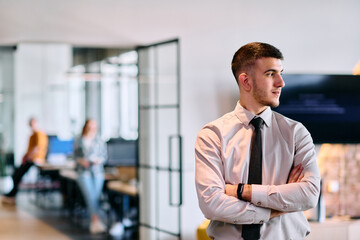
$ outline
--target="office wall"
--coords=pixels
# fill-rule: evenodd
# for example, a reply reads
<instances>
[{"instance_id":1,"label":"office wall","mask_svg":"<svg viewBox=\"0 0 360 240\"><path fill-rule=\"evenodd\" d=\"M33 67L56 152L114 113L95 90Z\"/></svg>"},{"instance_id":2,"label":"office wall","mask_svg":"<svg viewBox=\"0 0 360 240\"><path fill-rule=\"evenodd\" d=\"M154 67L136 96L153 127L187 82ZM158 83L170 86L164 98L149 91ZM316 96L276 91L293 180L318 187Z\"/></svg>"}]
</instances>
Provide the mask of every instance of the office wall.
<instances>
[{"instance_id":1,"label":"office wall","mask_svg":"<svg viewBox=\"0 0 360 240\"><path fill-rule=\"evenodd\" d=\"M298 2L281 0L282 1L229 1L220 8L214 9L212 5L206 7L208 13L206 18L193 24L198 28L180 35L181 49L181 71L182 75L181 92L181 123L184 142L183 146L184 168L184 194L183 219L184 239L193 239L196 226L204 219L198 207L194 183L194 144L197 133L204 124L219 117L225 113L233 109L239 96L237 86L230 70L230 65L234 52L242 45L252 41L262 41L270 43L276 46L283 52L285 59L283 63L286 73L336 73L351 74L352 69L360 57L360 31L355 27L360 21L360 2L355 0L337 1L302 1Z\"/></svg>"}]
</instances>

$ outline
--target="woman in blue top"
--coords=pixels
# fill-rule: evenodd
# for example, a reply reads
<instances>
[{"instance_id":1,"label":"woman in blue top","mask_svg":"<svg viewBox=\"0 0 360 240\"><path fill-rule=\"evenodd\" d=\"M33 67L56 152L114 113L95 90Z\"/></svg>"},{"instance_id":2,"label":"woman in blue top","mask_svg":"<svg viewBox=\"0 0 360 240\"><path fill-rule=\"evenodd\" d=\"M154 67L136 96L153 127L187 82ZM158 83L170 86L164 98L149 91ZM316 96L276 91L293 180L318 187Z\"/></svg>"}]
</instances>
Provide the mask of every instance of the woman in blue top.
<instances>
[{"instance_id":1,"label":"woman in blue top","mask_svg":"<svg viewBox=\"0 0 360 240\"><path fill-rule=\"evenodd\" d=\"M74 147L74 155L76 162L76 168L78 176L77 181L85 200L88 210L91 215L90 232L93 234L104 232L106 229L105 225L99 220L99 201L102 191L104 183L104 169L103 164L107 157L106 146L97 134L97 125L95 121L90 119L85 122L81 135L75 140Z\"/></svg>"}]
</instances>

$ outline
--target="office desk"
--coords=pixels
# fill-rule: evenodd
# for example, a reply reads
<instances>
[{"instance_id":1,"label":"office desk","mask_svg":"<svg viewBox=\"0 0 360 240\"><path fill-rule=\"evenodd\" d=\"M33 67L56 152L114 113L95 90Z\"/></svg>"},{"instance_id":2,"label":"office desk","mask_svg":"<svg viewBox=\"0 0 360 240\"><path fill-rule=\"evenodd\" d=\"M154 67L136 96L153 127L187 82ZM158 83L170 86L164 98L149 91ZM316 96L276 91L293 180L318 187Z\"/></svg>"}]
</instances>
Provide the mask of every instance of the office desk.
<instances>
[{"instance_id":1,"label":"office desk","mask_svg":"<svg viewBox=\"0 0 360 240\"><path fill-rule=\"evenodd\" d=\"M136 228L138 220L138 191L136 187L127 182L135 177L136 169L127 167L125 168L114 168L112 169L106 168L105 177L104 189L101 201L103 203L109 202L111 204L100 204L106 213L108 218L107 224L109 228L113 221L112 217L115 212L117 220L115 221L122 221L126 217L131 218L132 225L130 230L138 231ZM63 202L64 210L69 213L69 216L75 223L83 220L83 214L86 209L86 205L79 187L77 183L77 172L73 169L63 169L59 171L64 201Z\"/></svg>"},{"instance_id":2,"label":"office desk","mask_svg":"<svg viewBox=\"0 0 360 240\"><path fill-rule=\"evenodd\" d=\"M74 167L73 161L59 165L55 165L47 163L39 165L38 164L34 165L38 168L38 174L35 187L36 199L36 204L42 207L48 207L52 205L53 201L50 197L52 196L51 194L61 191L61 180L59 172L66 169L73 169Z\"/></svg>"},{"instance_id":3,"label":"office desk","mask_svg":"<svg viewBox=\"0 0 360 240\"><path fill-rule=\"evenodd\" d=\"M77 172L71 169L62 169L64 170L60 170L61 185L63 197L63 206L64 210L68 211L70 217L76 217L76 210L85 208L85 203L83 198L80 192L80 190L77 184Z\"/></svg>"},{"instance_id":4,"label":"office desk","mask_svg":"<svg viewBox=\"0 0 360 240\"><path fill-rule=\"evenodd\" d=\"M63 170L60 171L60 176L63 178L68 179L66 180L76 181L77 177L77 174L75 170L67 169Z\"/></svg>"},{"instance_id":5,"label":"office desk","mask_svg":"<svg viewBox=\"0 0 360 240\"><path fill-rule=\"evenodd\" d=\"M109 181L106 185L107 192L110 205L112 210L117 216L116 222L121 222L124 224L125 228L135 233L139 230L137 229L138 225L138 191L137 187L127 182L120 180L112 180L114 181ZM128 220L126 225L124 221L125 217Z\"/></svg>"},{"instance_id":6,"label":"office desk","mask_svg":"<svg viewBox=\"0 0 360 240\"><path fill-rule=\"evenodd\" d=\"M118 193L128 195L132 197L136 197L138 193L136 186L134 186L128 183L122 181L116 180L112 181L109 181L107 184L107 189Z\"/></svg>"},{"instance_id":7,"label":"office desk","mask_svg":"<svg viewBox=\"0 0 360 240\"><path fill-rule=\"evenodd\" d=\"M63 197L63 205L64 209L68 211L70 215L74 218L76 218L78 212L82 212L82 210L86 209L86 205L80 189L77 182L78 174L74 169L64 169L60 170L60 174L61 182ZM105 186L107 182L113 180L117 179L116 174L109 173L105 173Z\"/></svg>"},{"instance_id":8,"label":"office desk","mask_svg":"<svg viewBox=\"0 0 360 240\"><path fill-rule=\"evenodd\" d=\"M75 170L71 169L64 169L60 170L60 175L61 177L69 180L76 181L77 179L77 172ZM110 173L105 173L105 181L116 180L117 178L118 177L114 174Z\"/></svg>"},{"instance_id":9,"label":"office desk","mask_svg":"<svg viewBox=\"0 0 360 240\"><path fill-rule=\"evenodd\" d=\"M75 168L75 162L71 161L66 163L60 164L52 164L48 163L40 164L35 165L39 168L38 169L45 171L56 170L73 169Z\"/></svg>"}]
</instances>

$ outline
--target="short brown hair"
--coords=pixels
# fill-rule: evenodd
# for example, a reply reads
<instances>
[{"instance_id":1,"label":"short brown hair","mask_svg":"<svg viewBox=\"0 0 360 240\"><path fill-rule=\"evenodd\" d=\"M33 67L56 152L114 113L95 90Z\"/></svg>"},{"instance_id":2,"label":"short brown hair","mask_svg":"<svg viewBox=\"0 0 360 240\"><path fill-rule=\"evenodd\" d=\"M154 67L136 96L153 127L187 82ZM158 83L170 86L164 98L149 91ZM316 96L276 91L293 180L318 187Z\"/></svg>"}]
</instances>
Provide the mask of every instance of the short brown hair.
<instances>
[{"instance_id":1,"label":"short brown hair","mask_svg":"<svg viewBox=\"0 0 360 240\"><path fill-rule=\"evenodd\" d=\"M256 60L265 57L270 57L278 59L283 60L283 56L279 49L269 44L260 42L253 42L247 44L243 46L234 54L231 65L232 71L237 83L237 78L241 71L247 70L254 64Z\"/></svg>"}]
</instances>

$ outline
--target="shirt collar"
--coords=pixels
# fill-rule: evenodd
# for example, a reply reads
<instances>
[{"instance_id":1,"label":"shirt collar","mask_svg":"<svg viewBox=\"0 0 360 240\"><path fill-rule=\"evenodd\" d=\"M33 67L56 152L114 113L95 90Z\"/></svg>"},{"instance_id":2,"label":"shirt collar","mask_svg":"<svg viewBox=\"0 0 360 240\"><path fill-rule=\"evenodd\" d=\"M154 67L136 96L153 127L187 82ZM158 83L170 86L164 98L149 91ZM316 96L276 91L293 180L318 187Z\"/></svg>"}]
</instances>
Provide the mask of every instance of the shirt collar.
<instances>
[{"instance_id":1,"label":"shirt collar","mask_svg":"<svg viewBox=\"0 0 360 240\"><path fill-rule=\"evenodd\" d=\"M238 101L234 111L239 120L244 124L248 126L249 125L251 120L255 117L260 117L264 120L265 124L267 127L271 126L271 114L272 112L270 107L267 107L260 115L256 115L242 107Z\"/></svg>"}]
</instances>

